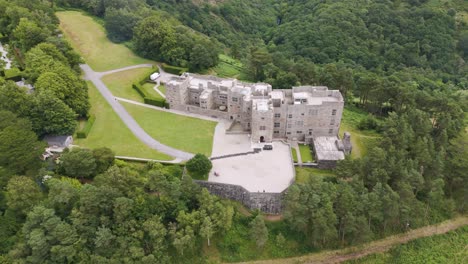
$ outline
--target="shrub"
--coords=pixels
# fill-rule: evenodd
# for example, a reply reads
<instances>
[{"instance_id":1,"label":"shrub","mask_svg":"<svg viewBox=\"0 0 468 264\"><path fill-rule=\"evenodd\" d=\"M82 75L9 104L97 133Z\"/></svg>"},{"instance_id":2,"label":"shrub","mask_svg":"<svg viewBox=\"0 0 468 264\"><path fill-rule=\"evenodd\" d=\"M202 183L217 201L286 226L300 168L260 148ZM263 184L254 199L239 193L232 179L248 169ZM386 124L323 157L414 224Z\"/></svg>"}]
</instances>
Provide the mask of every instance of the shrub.
<instances>
[{"instance_id":1,"label":"shrub","mask_svg":"<svg viewBox=\"0 0 468 264\"><path fill-rule=\"evenodd\" d=\"M194 157L187 162L186 167L189 172L189 173L194 179L207 180L208 173L209 173L212 168L212 164L211 162L205 155L201 154L196 154Z\"/></svg>"},{"instance_id":2,"label":"shrub","mask_svg":"<svg viewBox=\"0 0 468 264\"><path fill-rule=\"evenodd\" d=\"M171 73L177 75L181 75L183 73L188 71L188 68L179 67L175 66L168 65L163 63L162 66L163 70L166 72Z\"/></svg>"},{"instance_id":3,"label":"shrub","mask_svg":"<svg viewBox=\"0 0 468 264\"><path fill-rule=\"evenodd\" d=\"M88 135L95 121L95 116L93 115L91 115L88 119L85 125L82 130L78 131L76 135L78 139L79 138L87 138Z\"/></svg>"},{"instance_id":4,"label":"shrub","mask_svg":"<svg viewBox=\"0 0 468 264\"><path fill-rule=\"evenodd\" d=\"M142 84L137 83L133 83L132 86L132 88L136 90L140 95L143 98L147 97L147 95L141 85Z\"/></svg>"},{"instance_id":5,"label":"shrub","mask_svg":"<svg viewBox=\"0 0 468 264\"><path fill-rule=\"evenodd\" d=\"M20 70L21 69L16 68L12 68L4 71L6 81L7 80L11 80L17 82L22 80L22 74Z\"/></svg>"},{"instance_id":6,"label":"shrub","mask_svg":"<svg viewBox=\"0 0 468 264\"><path fill-rule=\"evenodd\" d=\"M168 105L166 101L167 100L155 98L149 97L145 97L144 99L144 103L147 104L160 107L167 108L168 106Z\"/></svg>"},{"instance_id":7,"label":"shrub","mask_svg":"<svg viewBox=\"0 0 468 264\"><path fill-rule=\"evenodd\" d=\"M142 85L147 82L150 81L150 77L153 73L158 72L159 72L159 68L158 68L154 66L152 68L156 70L154 71L152 71L148 74L141 78L138 82L138 84Z\"/></svg>"},{"instance_id":8,"label":"shrub","mask_svg":"<svg viewBox=\"0 0 468 264\"><path fill-rule=\"evenodd\" d=\"M368 115L367 117L361 120L358 124L358 129L363 130L370 130L377 129L378 125L378 122L376 118L371 115Z\"/></svg>"}]
</instances>

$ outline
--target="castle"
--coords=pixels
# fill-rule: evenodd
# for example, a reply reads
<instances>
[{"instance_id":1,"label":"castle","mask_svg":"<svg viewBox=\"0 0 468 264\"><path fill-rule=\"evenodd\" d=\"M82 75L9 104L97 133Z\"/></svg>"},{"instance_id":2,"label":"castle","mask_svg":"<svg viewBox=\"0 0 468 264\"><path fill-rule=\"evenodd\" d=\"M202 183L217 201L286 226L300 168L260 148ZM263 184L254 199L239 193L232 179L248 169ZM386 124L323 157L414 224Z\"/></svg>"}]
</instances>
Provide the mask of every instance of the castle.
<instances>
[{"instance_id":1,"label":"castle","mask_svg":"<svg viewBox=\"0 0 468 264\"><path fill-rule=\"evenodd\" d=\"M344 159L344 154L351 151L349 134L346 134L344 140L339 140L338 135L343 111L344 101L342 95L338 90L331 90L323 86L302 86L289 89L272 89L271 85L264 83L247 83L232 79L225 79L212 76L205 76L188 73L184 73L181 77L172 77L166 84L166 99L171 109L184 111L230 120L244 131L251 134L252 143L267 143L277 139L305 142L313 145L317 161L323 160L324 167L332 167L334 164L326 165L327 161L336 162L336 160Z\"/></svg>"}]
</instances>

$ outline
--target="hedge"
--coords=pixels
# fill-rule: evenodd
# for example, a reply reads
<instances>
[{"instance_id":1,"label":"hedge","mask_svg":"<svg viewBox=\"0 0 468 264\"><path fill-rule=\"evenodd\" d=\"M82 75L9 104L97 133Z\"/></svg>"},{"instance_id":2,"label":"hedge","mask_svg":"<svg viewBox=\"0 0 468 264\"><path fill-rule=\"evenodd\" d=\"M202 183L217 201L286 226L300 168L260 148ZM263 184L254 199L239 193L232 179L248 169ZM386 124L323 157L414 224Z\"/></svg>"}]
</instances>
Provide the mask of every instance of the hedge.
<instances>
[{"instance_id":1,"label":"hedge","mask_svg":"<svg viewBox=\"0 0 468 264\"><path fill-rule=\"evenodd\" d=\"M5 79L7 80L11 80L17 82L22 80L22 74L20 70L21 69L16 68L12 68L4 71Z\"/></svg>"},{"instance_id":2,"label":"hedge","mask_svg":"<svg viewBox=\"0 0 468 264\"><path fill-rule=\"evenodd\" d=\"M160 99L149 96L146 93L139 83L135 83L133 84L132 85L133 89L135 89L140 95L143 99L145 104L154 105L154 106L163 107L168 107L168 105L164 99Z\"/></svg>"},{"instance_id":3,"label":"hedge","mask_svg":"<svg viewBox=\"0 0 468 264\"><path fill-rule=\"evenodd\" d=\"M93 115L91 115L88 119L85 125L82 130L81 130L76 133L77 138L87 138L88 135L95 121L95 116Z\"/></svg>"},{"instance_id":4,"label":"hedge","mask_svg":"<svg viewBox=\"0 0 468 264\"><path fill-rule=\"evenodd\" d=\"M164 63L163 63L161 67L162 67L164 71L169 73L177 75L181 75L183 73L188 71L188 68L179 67L168 65Z\"/></svg>"},{"instance_id":5,"label":"hedge","mask_svg":"<svg viewBox=\"0 0 468 264\"><path fill-rule=\"evenodd\" d=\"M159 68L155 67L156 66L151 67L154 69L157 68L155 69L157 70L153 71L142 78L138 81L138 84L143 85L145 83L150 81L150 77L153 73L158 72L159 74Z\"/></svg>"}]
</instances>

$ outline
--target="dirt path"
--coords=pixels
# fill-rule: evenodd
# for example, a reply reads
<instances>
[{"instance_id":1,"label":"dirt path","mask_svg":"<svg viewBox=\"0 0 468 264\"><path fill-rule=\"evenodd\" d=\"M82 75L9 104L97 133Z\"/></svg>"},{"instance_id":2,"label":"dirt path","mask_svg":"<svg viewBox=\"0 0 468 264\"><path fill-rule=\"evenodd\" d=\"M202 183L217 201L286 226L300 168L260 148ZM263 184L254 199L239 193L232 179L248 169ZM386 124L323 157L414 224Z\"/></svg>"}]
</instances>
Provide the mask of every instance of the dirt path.
<instances>
[{"instance_id":1,"label":"dirt path","mask_svg":"<svg viewBox=\"0 0 468 264\"><path fill-rule=\"evenodd\" d=\"M351 247L339 250L328 251L297 257L282 259L269 260L249 262L258 264L283 263L340 263L348 260L361 258L371 254L385 252L397 244L402 244L415 239L434 235L443 234L463 226L468 225L468 216L462 216L441 223L437 225L428 226L417 229L398 235L392 236L356 247Z\"/></svg>"}]
</instances>

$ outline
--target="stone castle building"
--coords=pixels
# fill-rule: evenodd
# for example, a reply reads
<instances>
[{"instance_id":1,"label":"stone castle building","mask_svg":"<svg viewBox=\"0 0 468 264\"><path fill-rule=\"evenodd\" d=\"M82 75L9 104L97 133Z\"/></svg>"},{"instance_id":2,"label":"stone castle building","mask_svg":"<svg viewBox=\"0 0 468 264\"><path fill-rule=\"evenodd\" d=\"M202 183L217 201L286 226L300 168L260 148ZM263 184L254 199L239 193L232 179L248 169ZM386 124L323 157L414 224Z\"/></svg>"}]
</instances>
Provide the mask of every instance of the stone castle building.
<instances>
[{"instance_id":1,"label":"stone castle building","mask_svg":"<svg viewBox=\"0 0 468 264\"><path fill-rule=\"evenodd\" d=\"M317 158L335 160L344 159L344 152L350 151L350 147L345 150L344 146L350 145L349 136L345 137L346 142L341 141L338 136L344 104L343 98L339 90L331 90L323 86L302 86L289 89L272 89L271 85L263 83L247 83L232 79L225 79L212 76L204 76L186 73L179 77L175 77L166 83L166 99L171 109L185 111L230 120L244 131L251 134L251 140L255 143L271 142L275 139L295 140L313 144Z\"/></svg>"}]
</instances>

